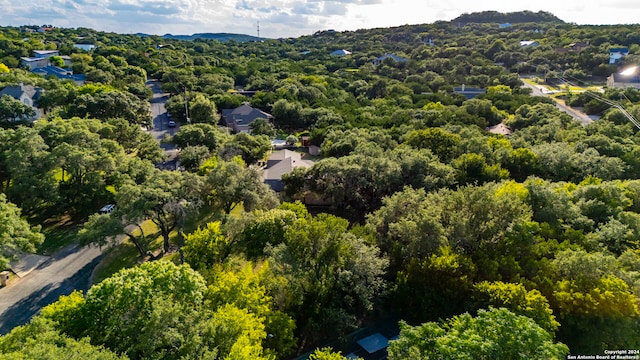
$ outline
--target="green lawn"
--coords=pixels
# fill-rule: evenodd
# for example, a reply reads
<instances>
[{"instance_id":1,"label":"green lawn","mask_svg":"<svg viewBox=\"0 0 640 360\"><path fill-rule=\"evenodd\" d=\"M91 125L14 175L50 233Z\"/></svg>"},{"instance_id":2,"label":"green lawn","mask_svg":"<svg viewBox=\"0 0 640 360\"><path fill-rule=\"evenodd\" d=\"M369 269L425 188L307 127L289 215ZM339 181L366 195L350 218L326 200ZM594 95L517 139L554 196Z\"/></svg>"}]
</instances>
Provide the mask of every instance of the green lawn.
<instances>
[{"instance_id":1,"label":"green lawn","mask_svg":"<svg viewBox=\"0 0 640 360\"><path fill-rule=\"evenodd\" d=\"M60 219L48 219L42 226L41 232L45 235L45 241L37 248L37 253L43 255L50 255L54 253L58 250L74 242L77 230L77 226L71 222L71 220L67 218Z\"/></svg>"},{"instance_id":2,"label":"green lawn","mask_svg":"<svg viewBox=\"0 0 640 360\"><path fill-rule=\"evenodd\" d=\"M99 265L95 268L93 283L97 283L112 275L123 268L128 268L137 264L141 261L139 253L135 246L130 240L127 239L120 244L111 248ZM153 252L162 247L163 239L155 224L148 220L141 225L148 240L151 239L149 249ZM137 235L141 232L137 228L132 234Z\"/></svg>"}]
</instances>

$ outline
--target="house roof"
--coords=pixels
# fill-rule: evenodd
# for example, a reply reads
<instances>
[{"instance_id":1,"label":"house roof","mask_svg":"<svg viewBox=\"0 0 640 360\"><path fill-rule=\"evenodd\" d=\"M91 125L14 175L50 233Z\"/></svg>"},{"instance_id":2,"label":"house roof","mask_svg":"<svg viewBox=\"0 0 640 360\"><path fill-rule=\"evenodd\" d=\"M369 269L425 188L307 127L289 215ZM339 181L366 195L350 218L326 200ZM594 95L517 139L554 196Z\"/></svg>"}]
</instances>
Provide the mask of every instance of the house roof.
<instances>
[{"instance_id":1,"label":"house roof","mask_svg":"<svg viewBox=\"0 0 640 360\"><path fill-rule=\"evenodd\" d=\"M612 77L614 82L617 83L628 83L639 84L640 82L640 74L636 73L630 74L615 73L611 74L611 78Z\"/></svg>"},{"instance_id":2,"label":"house roof","mask_svg":"<svg viewBox=\"0 0 640 360\"><path fill-rule=\"evenodd\" d=\"M39 56L44 56L48 55L50 56L59 54L59 51L57 50L33 50L33 52L36 56L41 55Z\"/></svg>"},{"instance_id":3,"label":"house roof","mask_svg":"<svg viewBox=\"0 0 640 360\"><path fill-rule=\"evenodd\" d=\"M511 135L512 131L509 127L502 123L499 123L499 124L486 128L487 131L496 134L507 135Z\"/></svg>"},{"instance_id":4,"label":"house roof","mask_svg":"<svg viewBox=\"0 0 640 360\"><path fill-rule=\"evenodd\" d=\"M46 61L49 61L45 58L39 57L41 58L35 57L21 57L21 61L22 60L26 62Z\"/></svg>"},{"instance_id":5,"label":"house roof","mask_svg":"<svg viewBox=\"0 0 640 360\"><path fill-rule=\"evenodd\" d=\"M33 100L37 100L42 92L42 88L31 86L33 85L25 85L21 84L14 86L7 86L0 91L0 96L7 95L11 96L18 100L25 94Z\"/></svg>"},{"instance_id":6,"label":"house roof","mask_svg":"<svg viewBox=\"0 0 640 360\"><path fill-rule=\"evenodd\" d=\"M353 53L349 51L344 49L338 49L340 50L336 50L330 53L330 55L339 56L349 55Z\"/></svg>"},{"instance_id":7,"label":"house roof","mask_svg":"<svg viewBox=\"0 0 640 360\"><path fill-rule=\"evenodd\" d=\"M72 80L76 82L84 82L86 78L85 74L80 74L74 75L72 69L66 69L51 65L40 68L32 70L32 73L47 77L51 75L61 79L67 79Z\"/></svg>"},{"instance_id":8,"label":"house roof","mask_svg":"<svg viewBox=\"0 0 640 360\"><path fill-rule=\"evenodd\" d=\"M538 42L536 41L523 40L521 41L520 42L520 46L524 47L533 46L537 46L538 44Z\"/></svg>"},{"instance_id":9,"label":"house roof","mask_svg":"<svg viewBox=\"0 0 640 360\"><path fill-rule=\"evenodd\" d=\"M610 54L618 53L626 55L629 53L629 49L625 47L621 47L623 48L610 48Z\"/></svg>"},{"instance_id":10,"label":"house roof","mask_svg":"<svg viewBox=\"0 0 640 360\"><path fill-rule=\"evenodd\" d=\"M292 172L295 167L311 167L313 162L302 160L302 154L288 150L281 150L272 152L267 162L267 166L263 172L263 181L267 184L275 191L279 192L285 190L281 180L283 175Z\"/></svg>"},{"instance_id":11,"label":"house roof","mask_svg":"<svg viewBox=\"0 0 640 360\"><path fill-rule=\"evenodd\" d=\"M463 87L455 87L454 89L454 93L460 94L464 96L468 99L470 99L474 98L479 95L484 94L486 93L486 89L472 87L464 86L463 84Z\"/></svg>"},{"instance_id":12,"label":"house roof","mask_svg":"<svg viewBox=\"0 0 640 360\"><path fill-rule=\"evenodd\" d=\"M223 109L221 113L226 122L228 126L232 126L234 124L237 126L247 125L254 121L255 119L259 118L270 119L274 117L272 115L258 109L253 108L247 104L244 104L239 107L234 109Z\"/></svg>"},{"instance_id":13,"label":"house roof","mask_svg":"<svg viewBox=\"0 0 640 360\"><path fill-rule=\"evenodd\" d=\"M391 54L387 53L376 59L377 62L381 62L389 58L390 58L397 62L406 62L410 59L393 54Z\"/></svg>"}]
</instances>

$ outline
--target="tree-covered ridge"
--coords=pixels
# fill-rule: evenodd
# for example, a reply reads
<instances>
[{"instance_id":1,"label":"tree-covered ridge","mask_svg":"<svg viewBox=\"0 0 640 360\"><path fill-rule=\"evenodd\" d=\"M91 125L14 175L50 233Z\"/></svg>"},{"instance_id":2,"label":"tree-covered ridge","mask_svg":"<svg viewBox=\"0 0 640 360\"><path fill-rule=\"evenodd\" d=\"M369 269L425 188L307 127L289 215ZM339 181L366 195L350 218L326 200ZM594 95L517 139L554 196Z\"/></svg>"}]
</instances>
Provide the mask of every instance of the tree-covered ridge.
<instances>
[{"instance_id":1,"label":"tree-covered ridge","mask_svg":"<svg viewBox=\"0 0 640 360\"><path fill-rule=\"evenodd\" d=\"M484 12L466 13L461 15L451 20L454 23L533 23L540 23L547 22L562 23L563 21L551 13L543 11L534 12L530 11L526 11L503 13L495 11L482 11Z\"/></svg>"},{"instance_id":2,"label":"tree-covered ridge","mask_svg":"<svg viewBox=\"0 0 640 360\"><path fill-rule=\"evenodd\" d=\"M358 328L376 324L387 313L404 320L401 336L389 352L399 358L407 354L445 356L448 343L467 350L468 357L500 357L519 352L542 358L562 357L567 351L578 355L639 346L640 197L637 129L616 109L586 93L564 93L565 102L602 117L585 127L558 109L550 98L532 96L519 76L592 82L635 63L640 53L638 26L582 26L551 22L513 22L507 30L494 23L439 23L347 32L322 32L298 38L244 43L203 40L183 41L96 32L89 29L55 29L44 34L25 34L14 28L3 28L0 60L9 66L0 75L1 85L32 84L46 89L40 103L48 116L29 127L6 122L0 133L0 184L13 220L20 217L16 205L30 220L68 214L84 222L77 238L83 243L109 244L115 235L126 232L141 258L149 256L151 242L140 223L147 220L157 225L165 254L180 249L188 266L154 262L120 272L86 292L60 299L28 325L0 339L3 353L18 352L6 342L38 342L102 356L140 358L288 358L322 346ZM321 149L322 156L310 168L298 168L284 178L285 190L280 199L261 181L261 169L274 134L295 144L299 134ZM183 171L164 171L152 166L164 157L156 142L139 127L149 123L147 77L159 78L168 95L167 110L181 126L169 140L179 147ZM17 68L17 57L39 48L55 48L72 58L74 71L88 75L84 86L36 76ZM250 134L231 134L219 125L221 110L236 108L244 103L274 115L273 123L257 121ZM636 118L640 113L638 89L605 89L599 96L620 104ZM609 64L609 47L628 46L631 54L619 65ZM462 86L484 88L484 93L470 100L457 92ZM18 220L31 245L38 242L38 229ZM98 47L88 54L71 46L74 40L93 41ZM491 134L486 127L501 124L511 128L510 136ZM319 200L326 207L309 209L294 200ZM387 53L397 54L408 61L373 61ZM111 214L93 214L106 202L117 204ZM310 358L342 358L323 348ZM486 336L485 330L515 328L523 330L510 337L505 329ZM343 48L353 52L348 56L330 56L331 51ZM575 42L589 43L580 53L569 48ZM538 47L521 47L520 40L536 40ZM521 337L539 340L522 347Z\"/></svg>"}]
</instances>

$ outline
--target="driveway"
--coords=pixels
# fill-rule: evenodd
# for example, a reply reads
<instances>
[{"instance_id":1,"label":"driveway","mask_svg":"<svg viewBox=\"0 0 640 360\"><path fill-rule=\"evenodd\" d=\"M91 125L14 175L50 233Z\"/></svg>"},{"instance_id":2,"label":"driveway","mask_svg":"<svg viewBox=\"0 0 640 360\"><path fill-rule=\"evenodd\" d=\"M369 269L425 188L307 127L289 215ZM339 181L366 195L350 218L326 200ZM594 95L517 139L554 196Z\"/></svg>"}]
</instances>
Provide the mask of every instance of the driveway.
<instances>
[{"instance_id":1,"label":"driveway","mask_svg":"<svg viewBox=\"0 0 640 360\"><path fill-rule=\"evenodd\" d=\"M61 296L70 294L74 290L81 290L86 291L90 286L89 279L93 270L102 259L103 249L94 246L80 247L74 244L63 248L51 257L43 258L37 263L35 268L23 277L13 281L6 287L0 289L0 334L5 334L15 327L25 324L45 306L51 304Z\"/></svg>"}]
</instances>

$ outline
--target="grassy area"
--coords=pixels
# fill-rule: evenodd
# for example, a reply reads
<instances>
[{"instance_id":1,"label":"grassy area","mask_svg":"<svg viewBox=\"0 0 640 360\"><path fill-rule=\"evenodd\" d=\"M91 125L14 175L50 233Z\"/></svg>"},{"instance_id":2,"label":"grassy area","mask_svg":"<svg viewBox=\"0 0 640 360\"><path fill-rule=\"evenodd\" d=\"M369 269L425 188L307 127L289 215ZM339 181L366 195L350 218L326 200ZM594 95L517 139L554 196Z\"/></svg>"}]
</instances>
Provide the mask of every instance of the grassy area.
<instances>
[{"instance_id":1,"label":"grassy area","mask_svg":"<svg viewBox=\"0 0 640 360\"><path fill-rule=\"evenodd\" d=\"M128 240L126 240L109 250L105 257L95 270L94 275L93 284L97 283L112 275L122 269L132 267L141 262L139 254L133 243ZM163 247L163 239L159 230L154 223L148 220L141 225L147 238L151 239L149 247L150 251L155 252ZM206 206L198 215L195 219L185 224L185 233L191 233L199 227L209 222L220 220L218 216ZM239 217L244 213L244 209L241 203L231 211L230 216ZM179 263L179 253L172 253L165 256L162 261L171 261L175 263ZM170 235L171 244L176 244L178 240L179 235L177 231L173 231ZM137 228L132 234L137 235L141 232Z\"/></svg>"},{"instance_id":2,"label":"grassy area","mask_svg":"<svg viewBox=\"0 0 640 360\"><path fill-rule=\"evenodd\" d=\"M66 218L54 219L50 219L43 224L41 231L45 236L45 241L37 248L37 253L43 255L50 255L62 248L74 242L77 229L76 224L73 224L69 218L65 217Z\"/></svg>"},{"instance_id":3,"label":"grassy area","mask_svg":"<svg viewBox=\"0 0 640 360\"><path fill-rule=\"evenodd\" d=\"M123 268L128 268L137 264L141 261L139 252L131 241L127 239L109 250L100 264L95 268L93 282L97 283L112 275ZM150 240L149 246L149 250L153 252L162 247L163 239L156 225L152 222L148 220L141 224L142 229L143 228L146 238ZM134 235L139 235L141 230L135 229L133 232Z\"/></svg>"}]
</instances>

